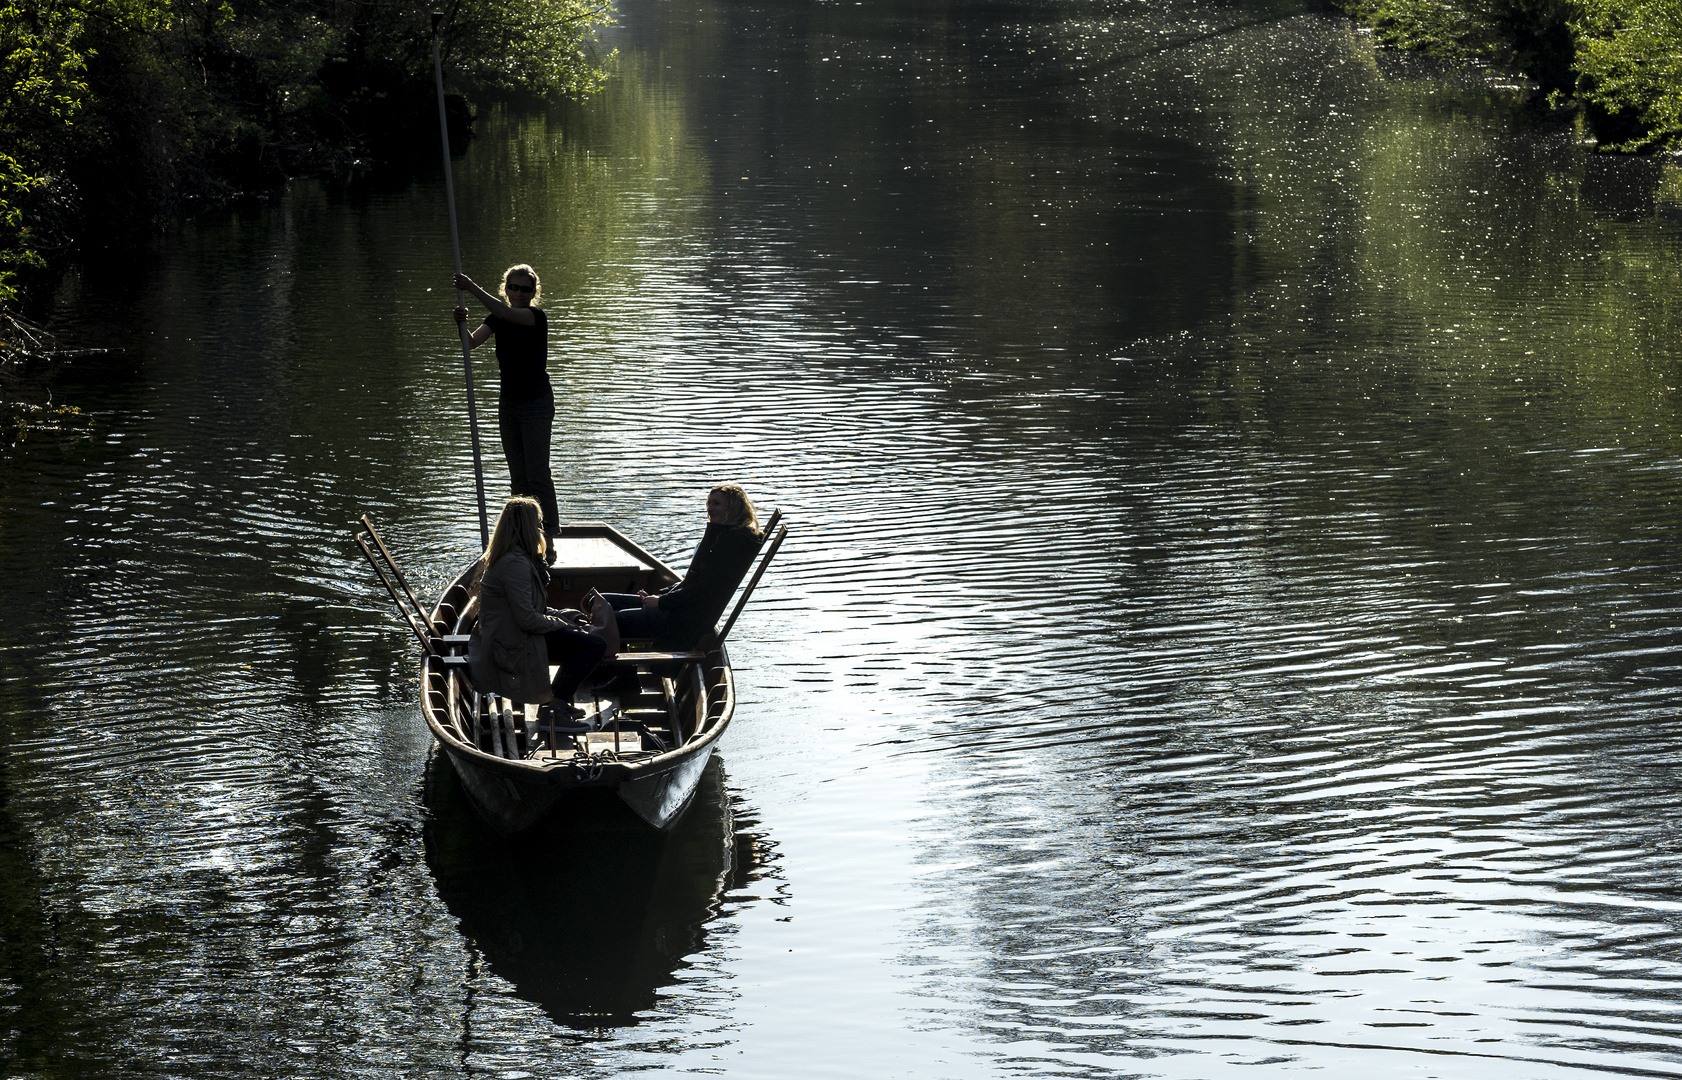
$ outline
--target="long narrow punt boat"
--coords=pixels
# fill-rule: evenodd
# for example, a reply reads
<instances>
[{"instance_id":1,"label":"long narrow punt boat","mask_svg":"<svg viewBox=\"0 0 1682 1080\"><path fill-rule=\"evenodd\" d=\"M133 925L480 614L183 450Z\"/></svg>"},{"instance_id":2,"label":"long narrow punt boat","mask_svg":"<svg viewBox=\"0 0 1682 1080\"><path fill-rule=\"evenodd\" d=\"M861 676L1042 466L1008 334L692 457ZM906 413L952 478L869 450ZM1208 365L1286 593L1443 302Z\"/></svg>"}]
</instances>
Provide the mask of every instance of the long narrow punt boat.
<instances>
[{"instance_id":1,"label":"long narrow punt boat","mask_svg":"<svg viewBox=\"0 0 1682 1080\"><path fill-rule=\"evenodd\" d=\"M510 833L524 829L571 800L615 796L651 825L665 830L690 803L705 767L734 713L736 688L724 640L787 532L786 526L764 548L759 563L723 628L707 634L691 652L664 652L628 647L598 667L574 700L600 729L553 740L537 725L536 708L475 691L467 674L467 642L477 618L476 586L482 570L476 559L445 589L428 617L419 615L420 607L367 517L361 522L397 584L391 582L360 533L357 541L424 645L419 688L423 716L443 752L449 757L475 807L495 826ZM557 542L558 559L550 571L549 607L579 607L589 589L614 592L656 591L680 579L667 565L603 522L583 522L564 526ZM412 616L397 585L415 606Z\"/></svg>"}]
</instances>

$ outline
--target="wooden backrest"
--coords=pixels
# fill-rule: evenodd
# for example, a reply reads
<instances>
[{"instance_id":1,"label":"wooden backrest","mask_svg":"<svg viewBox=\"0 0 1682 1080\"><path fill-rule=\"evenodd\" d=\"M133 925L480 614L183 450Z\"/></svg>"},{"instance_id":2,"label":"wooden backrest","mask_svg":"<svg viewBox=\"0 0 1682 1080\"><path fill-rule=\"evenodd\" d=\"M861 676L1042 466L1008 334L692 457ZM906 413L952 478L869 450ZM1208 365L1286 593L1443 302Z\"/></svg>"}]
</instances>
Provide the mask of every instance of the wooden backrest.
<instances>
[{"instance_id":1,"label":"wooden backrest","mask_svg":"<svg viewBox=\"0 0 1682 1080\"><path fill-rule=\"evenodd\" d=\"M785 524L777 533L759 559L759 564L738 601L724 625L717 633L717 640L721 645L733 627L764 573L780 547L788 531ZM782 515L779 509L774 514L767 527L767 535L770 535L770 527L776 524Z\"/></svg>"}]
</instances>

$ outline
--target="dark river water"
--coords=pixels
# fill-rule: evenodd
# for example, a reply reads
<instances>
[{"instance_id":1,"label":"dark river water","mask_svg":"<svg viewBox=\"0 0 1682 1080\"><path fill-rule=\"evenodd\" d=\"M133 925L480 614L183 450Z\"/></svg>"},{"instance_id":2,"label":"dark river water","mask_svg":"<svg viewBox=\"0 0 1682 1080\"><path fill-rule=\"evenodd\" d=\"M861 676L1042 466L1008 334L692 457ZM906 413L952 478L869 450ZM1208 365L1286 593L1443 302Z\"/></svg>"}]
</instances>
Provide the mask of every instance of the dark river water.
<instances>
[{"instance_id":1,"label":"dark river water","mask_svg":"<svg viewBox=\"0 0 1682 1080\"><path fill-rule=\"evenodd\" d=\"M371 511L422 593L435 593L477 550L441 176L341 190L300 181L276 205L187 222L141 256L93 261L59 293L52 323L70 344L123 350L67 368L53 393L91 414L89 438L32 435L3 462L0 533L0 1074L18 1077L611 1077L646 1071L739 1077L1447 1077L1682 1076L1682 170L1661 161L1600 159L1500 75L1379 56L1347 20L1281 0L932 4L625 0L613 87L589 105L533 115L489 110L456 173L467 270L485 281L516 260L542 271L560 406L555 455L563 515L608 521L680 564L701 528L706 487L734 479L791 523L790 541L732 637L742 701L697 805L666 840L603 820L504 840L477 823L417 714L415 649L351 545L351 521Z\"/></svg>"}]
</instances>

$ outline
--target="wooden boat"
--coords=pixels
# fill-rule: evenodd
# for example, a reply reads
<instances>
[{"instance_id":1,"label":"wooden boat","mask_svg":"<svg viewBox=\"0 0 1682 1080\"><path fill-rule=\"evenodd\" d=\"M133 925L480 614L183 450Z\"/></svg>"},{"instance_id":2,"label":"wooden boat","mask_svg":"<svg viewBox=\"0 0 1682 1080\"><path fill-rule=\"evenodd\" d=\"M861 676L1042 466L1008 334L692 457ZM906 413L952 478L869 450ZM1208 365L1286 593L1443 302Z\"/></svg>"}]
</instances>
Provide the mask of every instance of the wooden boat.
<instances>
[{"instance_id":1,"label":"wooden boat","mask_svg":"<svg viewBox=\"0 0 1682 1080\"><path fill-rule=\"evenodd\" d=\"M526 829L568 801L614 795L650 825L665 830L679 817L692 799L706 765L734 714L734 679L724 641L787 532L786 526L772 538L724 626L686 652L660 652L628 642L615 659L604 662L581 688L575 702L602 727L585 735L552 737L538 728L535 708L475 691L467 673L467 642L477 615L476 586L481 569L476 559L445 590L426 616L366 515L357 542L424 646L419 683L421 711L442 751L448 755L472 803L489 822L507 833ZM548 604L557 608L579 607L586 592L653 592L680 579L668 566L603 522L583 522L564 526L557 542L558 558L550 573ZM781 515L773 515L767 536Z\"/></svg>"}]
</instances>

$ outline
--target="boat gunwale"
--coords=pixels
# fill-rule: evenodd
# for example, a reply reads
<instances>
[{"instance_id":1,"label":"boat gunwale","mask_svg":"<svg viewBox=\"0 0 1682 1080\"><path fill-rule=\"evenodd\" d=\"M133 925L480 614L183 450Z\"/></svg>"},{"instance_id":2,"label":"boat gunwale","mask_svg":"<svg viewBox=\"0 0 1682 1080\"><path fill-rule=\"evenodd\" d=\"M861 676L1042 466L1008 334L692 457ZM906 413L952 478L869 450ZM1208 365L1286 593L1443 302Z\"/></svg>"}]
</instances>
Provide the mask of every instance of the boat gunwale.
<instances>
[{"instance_id":1,"label":"boat gunwale","mask_svg":"<svg viewBox=\"0 0 1682 1080\"><path fill-rule=\"evenodd\" d=\"M674 748L637 760L614 760L588 763L589 768L602 767L601 784L613 779L629 780L664 771L667 766L674 767L694 752L716 741L733 717L735 698L732 673L722 645L713 650L721 655L728 707L706 731ZM475 747L438 719L429 697L428 680L434 669L435 656L426 655L421 670L421 692L429 698L423 703L423 714L435 738L448 752L467 756L478 764L495 766L528 777L546 777L561 768L573 768L580 764L576 759L504 758ZM451 677L446 670L443 677Z\"/></svg>"},{"instance_id":2,"label":"boat gunwale","mask_svg":"<svg viewBox=\"0 0 1682 1080\"><path fill-rule=\"evenodd\" d=\"M722 685L726 707L706 730L671 749L632 761L617 760L590 762L587 767L601 769L598 780L563 782L563 786L608 786L665 772L717 741L733 717L736 698L733 673L725 644L716 641L705 650L706 659L696 665L717 659L711 666L722 673L711 687L701 675L703 693L710 702L712 687ZM555 780L557 771L578 768L578 759L503 758L474 746L438 717L431 699L430 679L435 672L448 680L453 674L439 665L440 655L429 651L423 654L419 674L422 713L437 742L452 755L465 756L476 765L527 779ZM681 578L663 562L605 522L587 521L564 524L560 535L605 535L619 546L648 561L652 569L676 581ZM428 616L433 626L438 626L444 601L459 587L465 593L479 562L475 558L441 591ZM635 662L635 652L621 652L615 659Z\"/></svg>"}]
</instances>

